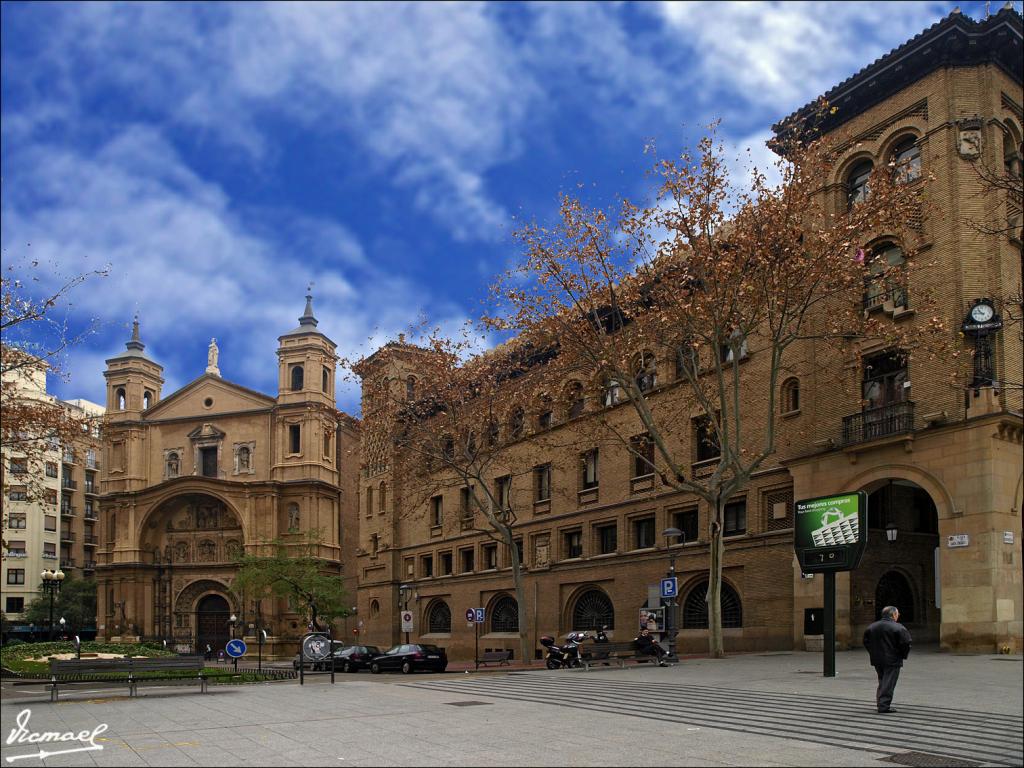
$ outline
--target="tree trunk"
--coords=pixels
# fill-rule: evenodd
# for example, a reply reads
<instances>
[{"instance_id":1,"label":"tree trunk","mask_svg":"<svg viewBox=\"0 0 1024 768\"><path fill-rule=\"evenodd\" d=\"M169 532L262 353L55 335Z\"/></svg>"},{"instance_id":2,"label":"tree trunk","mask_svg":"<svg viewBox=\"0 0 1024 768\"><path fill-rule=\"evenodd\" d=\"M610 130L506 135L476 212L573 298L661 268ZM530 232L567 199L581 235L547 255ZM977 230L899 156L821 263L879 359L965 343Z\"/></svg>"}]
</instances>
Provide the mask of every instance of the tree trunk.
<instances>
[{"instance_id":1,"label":"tree trunk","mask_svg":"<svg viewBox=\"0 0 1024 768\"><path fill-rule=\"evenodd\" d=\"M725 658L722 630L721 597L722 567L724 552L723 530L725 498L723 494L716 499L715 510L715 518L711 526L709 582L707 597L709 633L709 652L712 658Z\"/></svg>"},{"instance_id":2,"label":"tree trunk","mask_svg":"<svg viewBox=\"0 0 1024 768\"><path fill-rule=\"evenodd\" d=\"M530 651L527 627L527 616L524 583L519 554L511 530L509 529L502 532L505 537L511 560L518 614L518 623L520 650L520 656L524 663L530 663Z\"/></svg>"}]
</instances>

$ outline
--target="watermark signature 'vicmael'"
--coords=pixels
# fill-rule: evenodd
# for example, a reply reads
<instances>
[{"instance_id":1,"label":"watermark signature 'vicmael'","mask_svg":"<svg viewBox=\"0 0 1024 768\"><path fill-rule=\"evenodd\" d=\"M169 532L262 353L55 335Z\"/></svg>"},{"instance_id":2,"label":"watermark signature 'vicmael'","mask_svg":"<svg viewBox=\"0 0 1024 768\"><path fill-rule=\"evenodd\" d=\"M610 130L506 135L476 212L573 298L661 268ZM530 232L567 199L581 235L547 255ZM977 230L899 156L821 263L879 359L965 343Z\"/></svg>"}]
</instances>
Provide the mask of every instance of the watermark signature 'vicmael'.
<instances>
[{"instance_id":1,"label":"watermark signature 'vicmael'","mask_svg":"<svg viewBox=\"0 0 1024 768\"><path fill-rule=\"evenodd\" d=\"M28 729L28 723L32 713L28 708L20 712L15 720L17 727L12 730L6 740L8 746L24 744L44 744L78 742L88 746L57 750L45 750L40 748L38 752L5 757L8 763L30 758L43 759L57 755L89 751L98 751L103 749L103 745L95 744L96 737L108 729L108 724L102 723L90 730L60 732L56 731L33 732Z\"/></svg>"}]
</instances>

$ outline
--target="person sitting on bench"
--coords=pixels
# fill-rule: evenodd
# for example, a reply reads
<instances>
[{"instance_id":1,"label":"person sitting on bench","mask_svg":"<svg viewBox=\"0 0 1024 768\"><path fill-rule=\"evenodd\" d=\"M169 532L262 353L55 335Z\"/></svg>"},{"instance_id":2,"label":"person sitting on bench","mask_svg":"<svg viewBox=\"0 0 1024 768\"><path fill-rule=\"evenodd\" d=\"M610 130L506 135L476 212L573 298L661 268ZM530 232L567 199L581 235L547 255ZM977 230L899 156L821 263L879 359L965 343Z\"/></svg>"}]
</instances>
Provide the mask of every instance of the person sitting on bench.
<instances>
[{"instance_id":1,"label":"person sitting on bench","mask_svg":"<svg viewBox=\"0 0 1024 768\"><path fill-rule=\"evenodd\" d=\"M656 657L660 666L668 666L663 657L666 655L666 651L651 637L650 630L645 627L641 631L639 635L635 640L637 647L639 653Z\"/></svg>"}]
</instances>

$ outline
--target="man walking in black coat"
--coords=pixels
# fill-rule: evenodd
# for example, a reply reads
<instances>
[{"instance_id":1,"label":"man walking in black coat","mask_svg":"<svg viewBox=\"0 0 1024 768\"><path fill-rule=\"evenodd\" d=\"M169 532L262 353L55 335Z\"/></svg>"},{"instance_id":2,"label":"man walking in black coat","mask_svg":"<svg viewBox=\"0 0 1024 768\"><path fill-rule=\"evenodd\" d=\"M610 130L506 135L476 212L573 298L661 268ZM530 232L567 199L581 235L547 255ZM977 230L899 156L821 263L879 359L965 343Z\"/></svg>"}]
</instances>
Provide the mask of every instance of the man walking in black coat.
<instances>
[{"instance_id":1,"label":"man walking in black coat","mask_svg":"<svg viewBox=\"0 0 1024 768\"><path fill-rule=\"evenodd\" d=\"M878 678L878 686L876 696L878 713L894 712L890 705L903 662L909 656L912 640L909 632L899 621L899 610L893 606L886 606L882 611L882 618L869 626L864 634L863 643L870 656L870 663L875 667Z\"/></svg>"}]
</instances>

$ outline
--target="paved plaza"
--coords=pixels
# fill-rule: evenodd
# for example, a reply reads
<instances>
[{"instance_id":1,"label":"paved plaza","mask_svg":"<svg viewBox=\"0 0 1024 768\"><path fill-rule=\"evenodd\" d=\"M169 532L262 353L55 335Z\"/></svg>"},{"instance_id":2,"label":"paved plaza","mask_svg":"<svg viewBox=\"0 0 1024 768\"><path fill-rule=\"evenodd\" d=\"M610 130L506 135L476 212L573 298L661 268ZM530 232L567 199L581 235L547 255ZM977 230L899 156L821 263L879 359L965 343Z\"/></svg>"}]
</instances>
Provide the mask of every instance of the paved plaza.
<instances>
[{"instance_id":1,"label":"paved plaza","mask_svg":"<svg viewBox=\"0 0 1024 768\"><path fill-rule=\"evenodd\" d=\"M194 688L148 687L131 701L118 689L78 689L52 705L42 690L4 685L0 714L5 740L29 709L28 731L81 731L109 725L95 743L104 749L46 757L45 766L244 765L793 765L798 766L1021 765L1024 758L1024 667L1020 656L960 655L915 649L897 687L894 714L878 715L874 707L875 675L863 650L837 653L837 678L821 676L821 655L796 652L733 656L723 660L693 659L667 669L645 666L590 671L497 671L435 675L339 675L333 687L327 677L245 686L214 687L204 696ZM6 745L1 749L5 765L39 765L39 745ZM80 747L79 742L43 745L46 751Z\"/></svg>"}]
</instances>

